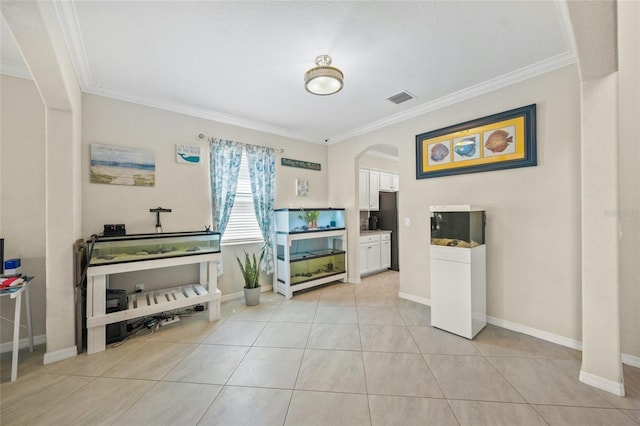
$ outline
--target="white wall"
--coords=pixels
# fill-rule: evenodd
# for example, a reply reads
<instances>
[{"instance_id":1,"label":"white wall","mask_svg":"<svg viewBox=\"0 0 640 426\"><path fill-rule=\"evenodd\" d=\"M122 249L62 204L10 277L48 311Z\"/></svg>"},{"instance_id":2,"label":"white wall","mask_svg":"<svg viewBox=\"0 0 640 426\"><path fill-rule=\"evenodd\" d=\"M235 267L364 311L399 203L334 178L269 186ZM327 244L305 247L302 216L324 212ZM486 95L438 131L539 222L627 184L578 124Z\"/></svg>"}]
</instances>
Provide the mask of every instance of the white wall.
<instances>
[{"instance_id":1,"label":"white wall","mask_svg":"<svg viewBox=\"0 0 640 426\"><path fill-rule=\"evenodd\" d=\"M373 145L393 141L398 146L401 189L399 212L400 222L400 292L428 303L430 296L428 249L428 208L434 204L471 204L485 207L487 211L487 315L580 341L581 292L580 271L580 152L579 83L576 67L571 66L421 116L329 147L329 160L332 170L340 169L345 173L329 175L330 203L348 205L350 223L357 223L357 156ZM537 119L538 167L533 167L419 180L415 180L415 135L532 103L537 103ZM357 270L358 258L354 228L349 231L349 266L351 271ZM410 218L410 228L404 226L404 218ZM345 179L353 179L353 185L345 185Z\"/></svg>"},{"instance_id":2,"label":"white wall","mask_svg":"<svg viewBox=\"0 0 640 426\"><path fill-rule=\"evenodd\" d=\"M84 94L83 101L82 204L83 232L85 238L101 232L105 223L124 223L128 233L144 233L155 232L155 214L148 209L160 206L173 209L171 213L160 214L164 232L195 230L203 230L206 225L211 225L208 143L207 139L199 139L198 134L252 144L284 149L284 153L278 155L276 175L276 208L293 207L325 207L327 203L327 149L324 145L313 144L167 111L97 96ZM156 163L156 187L134 187L89 183L90 147L92 143L140 148L154 151ZM197 268L193 266L113 276L110 287L132 289L136 283L145 283L145 289L192 282L197 279ZM218 283L223 295L241 292L243 285L234 256L241 255L244 249L257 250L257 246L230 245L222 248L225 273ZM187 144L201 147L202 163L194 166L176 163L175 144ZM321 172L280 166L280 157L321 163ZM294 183L296 178L309 179L309 197L296 197ZM271 283L270 277L265 277L263 282L267 285Z\"/></svg>"},{"instance_id":3,"label":"white wall","mask_svg":"<svg viewBox=\"0 0 640 426\"><path fill-rule=\"evenodd\" d=\"M46 289L45 260L45 110L40 96L33 81L8 76L3 74L0 78L1 99L0 172L0 237L5 238L5 259L21 257L23 273L35 276L31 292L33 326L34 336L41 336L45 334L45 294ZM13 316L15 301L3 296L1 300L1 343L11 342L13 330ZM22 309L21 338L26 337L26 312Z\"/></svg>"}]
</instances>

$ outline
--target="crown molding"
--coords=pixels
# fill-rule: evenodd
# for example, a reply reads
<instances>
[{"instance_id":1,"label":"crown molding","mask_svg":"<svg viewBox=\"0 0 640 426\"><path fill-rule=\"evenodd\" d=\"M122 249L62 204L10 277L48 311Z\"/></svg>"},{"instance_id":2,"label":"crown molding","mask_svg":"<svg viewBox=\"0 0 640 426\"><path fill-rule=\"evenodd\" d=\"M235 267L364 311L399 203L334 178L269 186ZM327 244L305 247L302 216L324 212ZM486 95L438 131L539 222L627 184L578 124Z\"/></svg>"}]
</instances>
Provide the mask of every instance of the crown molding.
<instances>
[{"instance_id":1,"label":"crown molding","mask_svg":"<svg viewBox=\"0 0 640 426\"><path fill-rule=\"evenodd\" d=\"M294 132L290 130L255 121L248 120L241 117L225 114L177 102L169 101L142 96L138 96L122 91L97 85L91 82L83 92L87 93L142 105L191 116L254 130L312 143L325 144L324 140L316 135Z\"/></svg>"},{"instance_id":2,"label":"crown molding","mask_svg":"<svg viewBox=\"0 0 640 426\"><path fill-rule=\"evenodd\" d=\"M503 75L432 101L357 128L345 133L332 137L330 144L336 143L380 129L418 116L433 111L503 88L576 63L576 55L572 52L568 52Z\"/></svg>"},{"instance_id":3,"label":"crown molding","mask_svg":"<svg viewBox=\"0 0 640 426\"><path fill-rule=\"evenodd\" d=\"M91 74L81 33L74 1L64 1L62 2L54 2L54 8L63 31L65 41L82 90L86 90L92 81Z\"/></svg>"},{"instance_id":4,"label":"crown molding","mask_svg":"<svg viewBox=\"0 0 640 426\"><path fill-rule=\"evenodd\" d=\"M0 63L0 73L14 77L20 78L28 80L34 80L29 70L26 66L4 63Z\"/></svg>"}]
</instances>

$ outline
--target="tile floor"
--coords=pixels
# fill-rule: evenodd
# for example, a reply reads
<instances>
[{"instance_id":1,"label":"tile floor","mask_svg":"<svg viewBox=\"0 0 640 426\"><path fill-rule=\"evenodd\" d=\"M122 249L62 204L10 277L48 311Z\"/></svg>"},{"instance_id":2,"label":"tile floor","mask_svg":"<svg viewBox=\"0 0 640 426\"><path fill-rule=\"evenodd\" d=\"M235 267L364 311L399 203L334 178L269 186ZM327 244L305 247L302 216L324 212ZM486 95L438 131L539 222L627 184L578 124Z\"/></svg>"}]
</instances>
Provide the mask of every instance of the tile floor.
<instances>
[{"instance_id":1,"label":"tile floor","mask_svg":"<svg viewBox=\"0 0 640 426\"><path fill-rule=\"evenodd\" d=\"M164 328L151 335L138 336L119 346L91 356L83 355L42 367L43 346L34 355L22 350L18 382L9 382L10 354L2 354L2 383L0 387L0 425L79 425L113 424L118 425L413 425L640 425L640 369L624 366L627 397L620 398L579 383L580 352L489 325L472 341L430 327L430 308L398 298L397 273L391 271L366 278L358 285L340 283L299 294L289 301L271 293L264 293L260 306L247 307L239 300L222 303L223 319L211 324L200 314Z\"/></svg>"}]
</instances>

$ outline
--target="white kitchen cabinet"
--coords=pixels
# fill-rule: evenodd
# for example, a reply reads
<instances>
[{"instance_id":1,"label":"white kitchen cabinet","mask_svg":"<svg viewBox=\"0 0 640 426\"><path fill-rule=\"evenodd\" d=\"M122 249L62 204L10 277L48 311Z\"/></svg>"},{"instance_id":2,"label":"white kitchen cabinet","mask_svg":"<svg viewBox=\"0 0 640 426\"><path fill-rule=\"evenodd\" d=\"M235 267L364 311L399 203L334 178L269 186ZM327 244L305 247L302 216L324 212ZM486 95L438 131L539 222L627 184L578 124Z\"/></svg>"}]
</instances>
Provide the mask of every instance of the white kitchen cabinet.
<instances>
[{"instance_id":1,"label":"white kitchen cabinet","mask_svg":"<svg viewBox=\"0 0 640 426\"><path fill-rule=\"evenodd\" d=\"M381 234L380 251L380 269L385 270L391 268L391 244L390 233Z\"/></svg>"},{"instance_id":2,"label":"white kitchen cabinet","mask_svg":"<svg viewBox=\"0 0 640 426\"><path fill-rule=\"evenodd\" d=\"M380 181L380 175L378 171L366 169L359 169L359 210L375 211L379 211L379 200L378 196Z\"/></svg>"},{"instance_id":3,"label":"white kitchen cabinet","mask_svg":"<svg viewBox=\"0 0 640 426\"><path fill-rule=\"evenodd\" d=\"M368 187L369 181L369 175L368 170L364 169L359 169L359 210L369 210L369 191Z\"/></svg>"},{"instance_id":4,"label":"white kitchen cabinet","mask_svg":"<svg viewBox=\"0 0 640 426\"><path fill-rule=\"evenodd\" d=\"M391 259L390 232L377 232L372 234L368 233L360 236L360 276L362 276L386 270L390 267Z\"/></svg>"},{"instance_id":5,"label":"white kitchen cabinet","mask_svg":"<svg viewBox=\"0 0 640 426\"><path fill-rule=\"evenodd\" d=\"M392 174L392 191L396 192L399 191L399 175L397 174Z\"/></svg>"},{"instance_id":6,"label":"white kitchen cabinet","mask_svg":"<svg viewBox=\"0 0 640 426\"><path fill-rule=\"evenodd\" d=\"M379 172L377 171L369 170L369 211L379 211Z\"/></svg>"},{"instance_id":7,"label":"white kitchen cabinet","mask_svg":"<svg viewBox=\"0 0 640 426\"><path fill-rule=\"evenodd\" d=\"M397 192L399 189L399 179L398 174L389 172L379 171L379 190L389 192Z\"/></svg>"}]
</instances>

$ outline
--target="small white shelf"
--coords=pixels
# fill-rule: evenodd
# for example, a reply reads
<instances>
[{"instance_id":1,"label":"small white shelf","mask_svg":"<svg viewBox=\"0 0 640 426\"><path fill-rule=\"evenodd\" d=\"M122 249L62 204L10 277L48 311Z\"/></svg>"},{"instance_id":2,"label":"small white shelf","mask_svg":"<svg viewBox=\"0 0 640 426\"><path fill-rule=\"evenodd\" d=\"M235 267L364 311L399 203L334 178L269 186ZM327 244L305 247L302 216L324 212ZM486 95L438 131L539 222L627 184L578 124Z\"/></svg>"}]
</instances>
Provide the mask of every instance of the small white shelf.
<instances>
[{"instance_id":1,"label":"small white shelf","mask_svg":"<svg viewBox=\"0 0 640 426\"><path fill-rule=\"evenodd\" d=\"M128 295L128 309L103 315L94 316L87 320L87 327L94 327L142 317L165 311L174 310L198 304L210 302L211 297L208 291L201 284L191 284L187 285L147 292L135 293Z\"/></svg>"}]
</instances>

